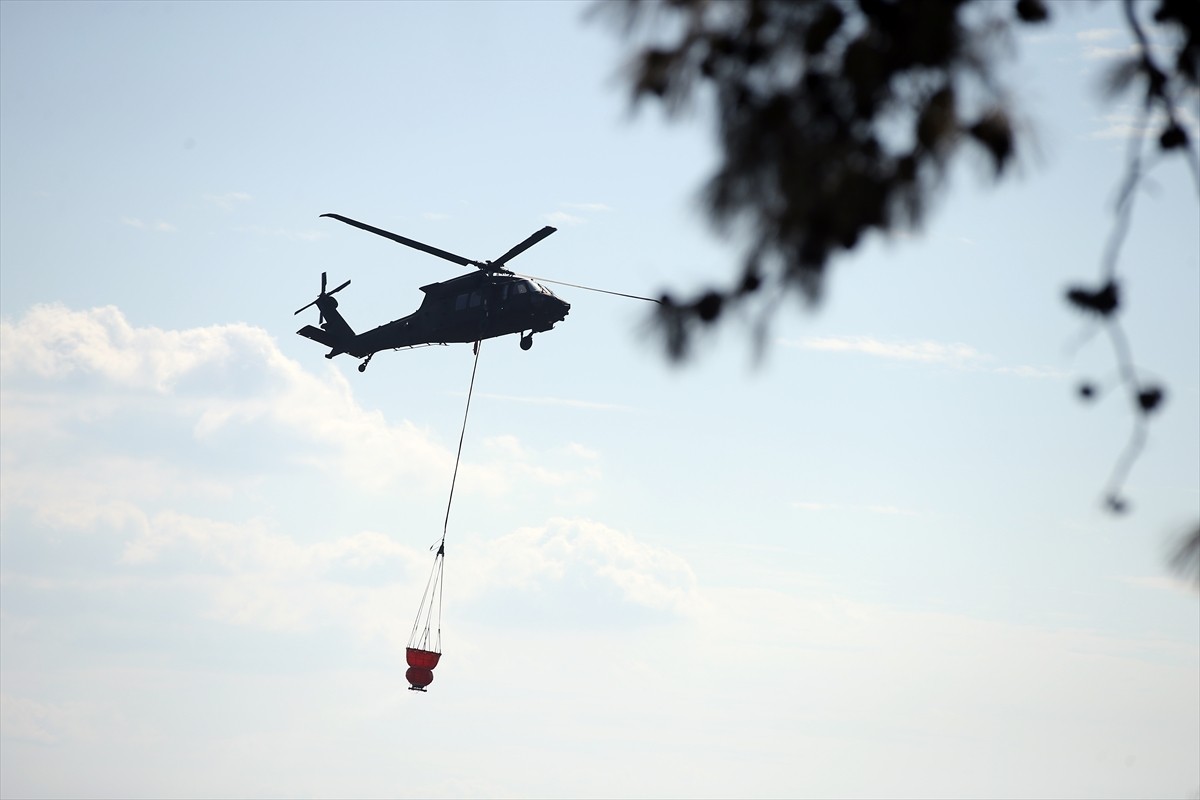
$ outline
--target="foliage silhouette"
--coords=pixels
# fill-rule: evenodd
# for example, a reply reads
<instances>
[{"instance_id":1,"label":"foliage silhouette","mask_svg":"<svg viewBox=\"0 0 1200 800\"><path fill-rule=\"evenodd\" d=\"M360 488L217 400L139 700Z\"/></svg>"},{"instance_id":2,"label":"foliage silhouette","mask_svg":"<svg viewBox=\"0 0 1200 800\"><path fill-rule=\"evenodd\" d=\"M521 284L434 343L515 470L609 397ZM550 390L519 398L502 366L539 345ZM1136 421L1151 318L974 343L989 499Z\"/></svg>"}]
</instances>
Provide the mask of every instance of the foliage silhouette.
<instances>
[{"instance_id":1,"label":"foliage silhouette","mask_svg":"<svg viewBox=\"0 0 1200 800\"><path fill-rule=\"evenodd\" d=\"M634 102L658 101L671 113L683 109L701 88L712 89L723 159L702 189L708 219L720 233L739 232L749 243L731 281L682 299L666 293L655 315L669 358L679 361L691 354L698 331L722 321L755 298L753 337L760 354L781 296L797 291L810 305L819 301L831 259L860 245L867 233L920 224L953 159L966 149L983 153L997 181L1007 175L1020 142L996 67L1010 52L1014 27L1051 24L1051 7L1041 0L1002 3L986 0L634 0L596 6L595 13L618 23L626 37L649 32L648 42L636 46L627 73ZM1165 402L1165 388L1141 381L1119 321L1121 298L1117 265L1139 183L1158 156L1181 154L1200 188L1200 166L1176 107L1200 86L1200 4L1190 0L1120 0L1137 53L1113 68L1107 79L1110 93L1140 92L1141 131L1157 124L1156 140L1134 135L1099 282L1070 287L1066 302L1106 329L1135 418L1129 444L1118 460L1105 492L1105 504L1115 513L1127 509L1122 486L1144 442L1146 420ZM1149 44L1147 29L1172 41L1166 62ZM1099 387L1087 380L1078 387L1081 400L1096 400Z\"/></svg>"}]
</instances>

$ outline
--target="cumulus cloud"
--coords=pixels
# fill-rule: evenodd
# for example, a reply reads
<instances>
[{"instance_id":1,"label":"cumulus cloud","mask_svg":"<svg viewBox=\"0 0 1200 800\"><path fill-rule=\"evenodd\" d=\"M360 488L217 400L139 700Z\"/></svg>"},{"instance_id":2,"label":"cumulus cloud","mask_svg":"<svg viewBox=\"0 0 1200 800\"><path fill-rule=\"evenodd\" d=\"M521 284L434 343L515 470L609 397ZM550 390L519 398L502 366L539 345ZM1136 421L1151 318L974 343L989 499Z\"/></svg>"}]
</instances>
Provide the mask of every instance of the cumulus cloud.
<instances>
[{"instance_id":1,"label":"cumulus cloud","mask_svg":"<svg viewBox=\"0 0 1200 800\"><path fill-rule=\"evenodd\" d=\"M27 372L46 379L62 378L74 374L95 375L111 385L163 394L170 389L181 377L204 364L228 360L235 346L261 347L265 342L252 342L254 330L244 325L223 326L179 332L150 328L134 329L117 308L110 306L83 312L72 311L60 305L34 306L19 323L0 321L0 356L6 376L17 377Z\"/></svg>"},{"instance_id":2,"label":"cumulus cloud","mask_svg":"<svg viewBox=\"0 0 1200 800\"><path fill-rule=\"evenodd\" d=\"M601 587L613 590L613 596L633 605L656 611L686 615L694 613L702 606L696 577L686 560L668 550L644 543L627 534L592 520L556 518L539 527L527 527L489 541L462 548L458 556L458 569L467 575L462 580L473 594L482 594L499 589L514 589L527 592L594 591Z\"/></svg>"},{"instance_id":3,"label":"cumulus cloud","mask_svg":"<svg viewBox=\"0 0 1200 800\"><path fill-rule=\"evenodd\" d=\"M368 528L354 528L343 495L369 496L373 503L415 503L443 493L455 459L450 446L415 425L360 406L345 378L330 364L316 375L283 355L266 331L243 323L178 330L134 325L114 306L76 311L57 304L33 307L22 318L0 320L0 459L5 475L0 487L6 539L38 552L68 534L72 550L128 575L187 577L206 600L209 618L274 630L303 630L339 615L356 618L355 627L390 635L402 582L426 569L428 554ZM583 503L598 475L596 453L574 445L539 452L509 433L484 439L482 461L464 461L458 483L478 496L507 498L520 487L554 488L556 500ZM649 558L644 552L636 558L584 561L603 567L612 586L629 586L636 597L653 597L655 582L639 589L637 564ZM578 532L551 537L572 552L595 553L577 542L604 540L602 534ZM353 586L329 576L342 571L358 580L383 568L388 577L383 586ZM488 561L487 546L480 546L478 562ZM494 564L479 571L495 576Z\"/></svg>"},{"instance_id":4,"label":"cumulus cloud","mask_svg":"<svg viewBox=\"0 0 1200 800\"><path fill-rule=\"evenodd\" d=\"M397 625L394 609L414 597L419 577L428 564L424 549L405 544L377 531L364 531L306 543L274 529L268 521L257 519L228 522L166 511L147 520L141 535L126 544L121 563L138 575L170 574L181 580L181 590L196 593L202 598L201 616L224 623L267 631L302 632L325 626L353 630L363 641L381 636L401 648L402 626ZM380 574L385 580L371 579Z\"/></svg>"},{"instance_id":5,"label":"cumulus cloud","mask_svg":"<svg viewBox=\"0 0 1200 800\"><path fill-rule=\"evenodd\" d=\"M357 404L345 379L332 367L318 377L282 355L265 330L244 324L217 325L180 331L132 326L114 306L75 312L57 304L32 308L19 322L0 321L0 356L3 362L6 435L24 428L26 419L45 435L61 435L74 421L108 419L136 415L144 425L157 418L165 425L186 425L197 442L209 439L234 426L242 436L254 436L280 430L310 453L308 462L327 465L379 489L399 477L418 477L430 468L447 466L450 452L408 421L393 423Z\"/></svg>"},{"instance_id":6,"label":"cumulus cloud","mask_svg":"<svg viewBox=\"0 0 1200 800\"><path fill-rule=\"evenodd\" d=\"M357 731L362 775L383 775L394 750L371 745L380 721L422 712L403 682L403 650L433 555L411 530L349 523L329 482L342 475L370 491L380 519L396 521L390 501L398 489L432 481L440 504L453 461L452 449L416 427L363 407L332 364L315 374L283 356L267 332L243 324L172 330L133 325L119 310L40 306L16 320L0 319L0 450L2 479L5 692L2 715L6 781L17 795L45 788L49 775L70 775L57 793L71 795L127 772L149 743L184 741L206 757L148 760L165 766L145 786L156 794L229 793L245 775L283 776L287 792L338 793L346 777L322 773L302 754L340 746L321 731ZM1029 740L1029 719L1051 720L1052 759L1075 758L1071 774L1097 776L1095 752L1116 752L1130 740L1179 744L1171 763L1195 764L1194 697L1177 691L1195 684L1195 647L1156 659L1155 641L1113 644L1089 633L1021 627L855 602L801 576L787 576L787 589L704 585L683 555L574 511L568 516L453 539L447 558L447 650L433 691L451 690L447 725L482 759L512 760L470 721L484 701L515 722L516 736L558 771L547 787L570 786L600 735L622 743L614 758L650 760L632 777L608 775L609 795L645 791L645 775L663 775L657 743L667 730L673 752L706 753L683 785L672 778L650 787L659 794L747 793L745 778L766 763L792 766L795 751L824 766L814 790L827 795L850 789L865 796L905 788L954 796L994 767L997 750L1023 763L1006 795L1045 791L1043 740ZM586 486L601 454L571 442L539 450L516 436L497 432L475 449L487 460L464 465L482 492L538 480L537 487ZM839 348L925 364L981 360L975 350L911 346ZM862 760L863 742L911 742L870 754L900 766L883 776L844 769ZM297 465L275 496L255 486L284 461ZM201 764L245 759L214 784ZM415 724L406 752L425 753L429 730ZM71 770L53 770L35 757L52 746ZM863 733L853 740L811 733L848 725ZM1094 724L1097 697L1107 698L1108 728ZM905 510L879 505L849 510L892 515ZM956 742L949 760L927 742ZM1129 770L1121 765L1095 777L1100 783ZM1080 793L1073 783L1054 785L1058 794ZM797 503L807 510L840 508L826 503ZM369 780L357 794L387 792ZM553 702L529 704L531 690ZM730 746L729 730L747 732Z\"/></svg>"},{"instance_id":7,"label":"cumulus cloud","mask_svg":"<svg viewBox=\"0 0 1200 800\"><path fill-rule=\"evenodd\" d=\"M5 479L0 486L6 512L24 509L40 524L76 531L103 524L132 534L144 529L160 507L193 509L266 491L294 471L299 481L292 492L318 492L324 506L342 490L382 499L403 491L399 500L442 494L455 461L450 442L406 420L393 420L356 402L350 384L332 364L315 374L283 355L266 331L243 323L178 330L134 326L113 306L76 312L59 305L36 306L16 321L0 320L0 357L4 382L0 400ZM504 498L521 489L555 488L556 502L587 503L599 474L595 463L568 452L533 452L513 436L500 436L477 459L465 458L459 473L459 486L484 498Z\"/></svg>"},{"instance_id":8,"label":"cumulus cloud","mask_svg":"<svg viewBox=\"0 0 1200 800\"><path fill-rule=\"evenodd\" d=\"M364 532L311 543L302 543L273 529L263 520L253 520L232 523L184 514L167 510L141 521L141 535L127 542L122 559L123 563L137 565L155 562L172 550L185 550L196 559L193 563L210 563L230 572L273 573L324 573L341 563L356 568L367 568L387 560L412 554L412 549L402 546L378 532Z\"/></svg>"}]
</instances>

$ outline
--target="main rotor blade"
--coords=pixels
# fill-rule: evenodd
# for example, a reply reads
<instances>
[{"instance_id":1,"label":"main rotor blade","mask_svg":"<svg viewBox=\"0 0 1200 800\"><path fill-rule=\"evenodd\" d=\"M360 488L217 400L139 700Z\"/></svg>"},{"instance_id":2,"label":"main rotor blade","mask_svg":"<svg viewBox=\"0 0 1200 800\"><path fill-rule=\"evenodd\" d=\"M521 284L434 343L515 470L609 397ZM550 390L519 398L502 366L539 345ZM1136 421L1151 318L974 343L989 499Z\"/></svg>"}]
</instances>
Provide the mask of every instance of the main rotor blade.
<instances>
[{"instance_id":1,"label":"main rotor blade","mask_svg":"<svg viewBox=\"0 0 1200 800\"><path fill-rule=\"evenodd\" d=\"M662 301L657 299L585 286L581 285L521 274L518 276L541 282L566 286L579 289L602 293L650 302L662 305Z\"/></svg>"},{"instance_id":2,"label":"main rotor blade","mask_svg":"<svg viewBox=\"0 0 1200 800\"><path fill-rule=\"evenodd\" d=\"M556 228L549 226L545 226L522 242L512 248L497 260L490 262L494 265L501 266L514 257L555 232Z\"/></svg>"},{"instance_id":3,"label":"main rotor blade","mask_svg":"<svg viewBox=\"0 0 1200 800\"><path fill-rule=\"evenodd\" d=\"M338 214L328 213L320 216L336 219L350 225L433 255L463 266L474 266L482 268L480 263L449 252L349 218Z\"/></svg>"}]
</instances>

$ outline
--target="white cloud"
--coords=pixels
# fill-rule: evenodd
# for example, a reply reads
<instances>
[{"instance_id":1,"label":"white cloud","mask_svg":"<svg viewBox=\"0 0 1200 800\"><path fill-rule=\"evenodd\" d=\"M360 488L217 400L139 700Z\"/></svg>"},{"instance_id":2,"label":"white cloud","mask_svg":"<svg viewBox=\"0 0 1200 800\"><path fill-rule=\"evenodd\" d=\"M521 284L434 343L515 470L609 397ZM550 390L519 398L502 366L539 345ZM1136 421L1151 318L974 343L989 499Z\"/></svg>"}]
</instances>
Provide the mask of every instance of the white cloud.
<instances>
[{"instance_id":1,"label":"white cloud","mask_svg":"<svg viewBox=\"0 0 1200 800\"><path fill-rule=\"evenodd\" d=\"M577 226L587 223L586 214L605 213L611 211L610 207L602 203L560 203L560 209L546 214L545 218L550 224L560 226Z\"/></svg>"},{"instance_id":2,"label":"white cloud","mask_svg":"<svg viewBox=\"0 0 1200 800\"><path fill-rule=\"evenodd\" d=\"M836 510L841 507L835 504L812 502L807 502L797 501L791 503L791 507L805 511L823 511Z\"/></svg>"},{"instance_id":3,"label":"white cloud","mask_svg":"<svg viewBox=\"0 0 1200 800\"><path fill-rule=\"evenodd\" d=\"M499 436L485 437L483 441L484 447L488 449L502 454L511 458L518 459L527 458L527 452L516 436L509 434Z\"/></svg>"},{"instance_id":4,"label":"white cloud","mask_svg":"<svg viewBox=\"0 0 1200 800\"><path fill-rule=\"evenodd\" d=\"M803 511L823 512L834 511L863 512L892 516L920 516L920 512L887 504L845 505L841 504L801 501L797 501L790 504L793 508Z\"/></svg>"},{"instance_id":5,"label":"white cloud","mask_svg":"<svg viewBox=\"0 0 1200 800\"><path fill-rule=\"evenodd\" d=\"M568 449L561 454L568 456L569 462L563 465L563 459L554 453L538 453L525 446L517 436L510 433L484 438L483 445L490 458L488 463L470 466L464 473L472 491L481 491L493 497L500 497L510 491L513 486L522 484L554 489L557 498L583 504L591 501L591 493L588 488L600 475L594 466L578 466L579 452Z\"/></svg>"},{"instance_id":6,"label":"white cloud","mask_svg":"<svg viewBox=\"0 0 1200 800\"><path fill-rule=\"evenodd\" d=\"M594 461L600 459L600 454L596 451L581 444L574 442L570 442L565 448L568 453L578 458L589 461Z\"/></svg>"},{"instance_id":7,"label":"white cloud","mask_svg":"<svg viewBox=\"0 0 1200 800\"><path fill-rule=\"evenodd\" d=\"M586 221L581 217L577 216L561 211L556 211L545 214L545 218L550 224L558 226L573 226L582 224Z\"/></svg>"},{"instance_id":8,"label":"white cloud","mask_svg":"<svg viewBox=\"0 0 1200 800\"><path fill-rule=\"evenodd\" d=\"M871 513L895 516L919 516L919 512L891 505L870 505L865 508Z\"/></svg>"},{"instance_id":9,"label":"white cloud","mask_svg":"<svg viewBox=\"0 0 1200 800\"><path fill-rule=\"evenodd\" d=\"M282 355L266 331L240 324L171 331L131 324L119 310L41 306L16 320L0 320L4 540L3 725L6 793L76 795L97 784L144 795L247 793L247 776L260 776L273 793L387 795L396 746L412 757L411 794L459 796L465 784L446 782L442 743L449 736L472 757L472 777L485 795L561 796L601 754L629 769L598 772L597 794L761 796L792 791L799 757L805 790L817 795L1090 795L1097 785L1148 796L1195 764L1195 647L916 611L850 599L806 576L783 576L784 591L735 584L723 570L699 577L681 551L573 512L544 522L465 535L448 546L445 655L429 697L405 690L402 653L433 555L390 501L397 487L422 479L395 462L429 474L440 507L453 453L417 429L361 407L335 368L314 375ZM537 474L585 485L593 451L569 444L545 452L502 433L485 442L485 464L467 464L477 482L511 487ZM349 525L328 482L346 472L378 489L373 501L396 527ZM251 485L299 453L283 504ZM511 720L508 746L474 723L481 710ZM864 508L801 501L796 508L910 514L884 503ZM351 760L334 771L313 755L335 746ZM271 428L295 451L261 446ZM378 746L382 729L403 731L400 744ZM901 349L907 358L937 358L938 348ZM237 463L262 451L264 466L250 470ZM210 473L192 463L203 454L219 462ZM662 770L664 757L687 768Z\"/></svg>"},{"instance_id":10,"label":"white cloud","mask_svg":"<svg viewBox=\"0 0 1200 800\"><path fill-rule=\"evenodd\" d=\"M208 202L220 208L225 211L230 211L243 204L250 202L252 199L248 193L237 191L220 194L208 194L204 195L204 199Z\"/></svg>"},{"instance_id":11,"label":"white cloud","mask_svg":"<svg viewBox=\"0 0 1200 800\"><path fill-rule=\"evenodd\" d=\"M150 328L134 329L119 310L111 305L86 312L74 312L60 305L41 305L33 308L18 323L0 322L0 355L5 373L13 376L28 372L46 379L64 378L73 374L87 374L99 377L114 386L161 393L168 391L182 376L206 363L229 359L236 341L253 338L255 334L248 326L234 325L179 332ZM261 341L250 346L262 346Z\"/></svg>"},{"instance_id":12,"label":"white cloud","mask_svg":"<svg viewBox=\"0 0 1200 800\"><path fill-rule=\"evenodd\" d=\"M1123 140L1140 137L1157 140L1166 126L1166 116L1157 110L1147 118L1134 110L1126 108L1099 117L1099 127L1088 136L1093 139L1112 139ZM1186 106L1180 105L1175 108L1176 119L1189 133L1192 139L1200 138L1200 121L1192 110Z\"/></svg>"},{"instance_id":13,"label":"white cloud","mask_svg":"<svg viewBox=\"0 0 1200 800\"><path fill-rule=\"evenodd\" d=\"M239 232L271 237L290 239L304 241L316 241L324 238L328 234L318 231L301 231L288 229L270 228L258 225L234 227L235 231Z\"/></svg>"},{"instance_id":14,"label":"white cloud","mask_svg":"<svg viewBox=\"0 0 1200 800\"><path fill-rule=\"evenodd\" d=\"M304 543L273 529L266 521L223 522L166 511L152 518L144 535L126 544L122 562L137 574L153 576L165 566L184 591L203 598L202 617L220 622L267 631L298 632L330 627L352 630L364 642L378 637L398 650L403 644L393 610L402 603L413 603L419 576L428 565L424 549L402 544L379 532L365 531ZM363 579L379 570L389 579L381 583ZM142 590L150 587L150 580L144 580Z\"/></svg>"},{"instance_id":15,"label":"white cloud","mask_svg":"<svg viewBox=\"0 0 1200 800\"><path fill-rule=\"evenodd\" d=\"M1157 576L1129 576L1116 578L1116 580L1127 585L1158 591L1170 592L1183 595L1190 598L1195 599L1197 592L1197 588L1192 582L1178 577L1167 575Z\"/></svg>"},{"instance_id":16,"label":"white cloud","mask_svg":"<svg viewBox=\"0 0 1200 800\"><path fill-rule=\"evenodd\" d=\"M563 203L562 205L566 208L582 211L601 212L608 212L612 209L604 203Z\"/></svg>"},{"instance_id":17,"label":"white cloud","mask_svg":"<svg viewBox=\"0 0 1200 800\"><path fill-rule=\"evenodd\" d=\"M555 406L592 410L630 412L635 409L624 405L555 397L537 396L520 396L489 393L478 393L477 396L491 399L532 405Z\"/></svg>"},{"instance_id":18,"label":"white cloud","mask_svg":"<svg viewBox=\"0 0 1200 800\"><path fill-rule=\"evenodd\" d=\"M356 403L343 376L330 366L321 378L282 355L266 331L240 323L177 331L131 326L120 311L110 306L81 312L51 305L34 307L18 322L0 321L0 357L3 363L6 444L20 445L30 435L66 436L65 430L83 423L95 431L98 424L158 424L188 430L197 444L229 432L238 438L282 435L298 456L333 473L379 491L399 479L427 481L430 472L448 472L452 454L409 422L388 423L380 412L365 410ZM11 423L28 421L35 427L26 430ZM109 476L98 472L88 481L93 483Z\"/></svg>"},{"instance_id":19,"label":"white cloud","mask_svg":"<svg viewBox=\"0 0 1200 800\"><path fill-rule=\"evenodd\" d=\"M194 564L211 563L231 572L296 574L301 573L321 574L340 563L356 568L366 568L391 559L411 556L414 551L377 532L362 532L306 544L273 530L265 521L256 519L231 523L184 514L174 511L164 511L147 520L140 536L127 542L122 557L123 564L140 565L155 563L166 551L184 549L197 559Z\"/></svg>"},{"instance_id":20,"label":"white cloud","mask_svg":"<svg viewBox=\"0 0 1200 800\"><path fill-rule=\"evenodd\" d=\"M892 360L911 361L960 367L976 364L988 358L972 347L961 343L943 343L931 341L901 342L889 342L865 336L831 336L827 337L810 337L797 342L784 342L786 344L808 350L828 352L859 353Z\"/></svg>"},{"instance_id":21,"label":"white cloud","mask_svg":"<svg viewBox=\"0 0 1200 800\"><path fill-rule=\"evenodd\" d=\"M1042 378L1059 379L1069 377L1069 373L1055 368L1026 365L993 367L992 371L999 374L1013 375L1018 377L1031 378Z\"/></svg>"},{"instance_id":22,"label":"white cloud","mask_svg":"<svg viewBox=\"0 0 1200 800\"><path fill-rule=\"evenodd\" d=\"M384 795L395 747L377 747L379 726L412 720L402 746L417 765L407 784L414 794L459 796L463 784L447 784L436 744L450 735L473 758L472 775L491 797L519 785L524 796L559 796L600 753L630 768L601 774L596 793L757 796L795 787L796 758L804 763L804 787L814 794L969 796L978 786L1001 795L1076 794L1135 774L1133 788L1156 788L1194 764L1195 648L901 609L842 597L832 587L798 575L785 591L725 584L726 575L698 576L684 555L598 521L571 516L452 541L447 553L446 652L428 697L404 689L402 653L433 556L421 542L372 529L284 523L269 502L237 514L211 485L197 503L197 474L186 464L118 444L100 455L78 449L82 439L129 409L158 436L163 417L202 443L276 424L347 468L365 458L372 472L392 468L370 460L376 437L393 458L405 427L362 409L333 369L316 377L282 356L266 333L246 325L172 331L133 326L115 308L78 312L43 306L0 328L5 514L3 728L7 792L49 784L69 796L101 783L137 793L121 779L141 753L146 795L246 793L246 775L265 775L277 793ZM487 467L475 465L481 480L541 469L544 456L511 434L486 439ZM115 543L107 559L80 561L69 571L19 555L67 530L85 530L53 555ZM347 789L344 770L324 771L309 754L328 751L336 737L362 781ZM493 734L472 724L482 708L511 720L509 736L522 746L496 748ZM895 514L905 509L798 502L795 508ZM448 451L426 442L436 459L437 495L452 463ZM204 757L164 760L162 742L182 742ZM337 499L309 491L311 480L296 487L312 509ZM12 513L32 505L44 512L32 528ZM673 752L688 766L676 772L655 768ZM534 785L518 777L532 763L544 764ZM588 460L593 452L569 445L561 457ZM197 765L215 761L236 766L216 774ZM302 470L324 473L326 459L312 459ZM1118 753L1119 764L1096 760L1100 753ZM866 758L880 769L853 771Z\"/></svg>"},{"instance_id":23,"label":"white cloud","mask_svg":"<svg viewBox=\"0 0 1200 800\"><path fill-rule=\"evenodd\" d=\"M1130 113L1111 113L1100 117L1101 127L1089 134L1090 138L1097 139L1126 139L1142 137L1143 138L1151 134L1149 126L1142 124L1140 117Z\"/></svg>"},{"instance_id":24,"label":"white cloud","mask_svg":"<svg viewBox=\"0 0 1200 800\"><path fill-rule=\"evenodd\" d=\"M113 306L81 312L51 305L34 307L17 321L0 320L2 460L5 478L0 484L5 515L24 509L40 524L59 530L88 531L100 526L134 539L128 558L152 552L165 524L162 509L244 501L297 470L321 476L326 485L298 484L295 491L322 498L344 491L372 498L441 496L455 464L451 446L406 420L389 421L381 411L361 408L345 378L331 364L315 375L283 355L267 332L245 324L221 325L176 331L134 326ZM517 492L553 488L556 506L589 504L599 473L595 465L568 454L530 451L513 435L495 439L481 457L465 457L458 474L459 489L483 499L511 503ZM224 522L239 526L248 524L236 514Z\"/></svg>"},{"instance_id":25,"label":"white cloud","mask_svg":"<svg viewBox=\"0 0 1200 800\"><path fill-rule=\"evenodd\" d=\"M1098 29L1090 29L1078 32L1075 35L1077 40L1083 42L1096 42L1109 40L1123 34L1123 30L1116 28L1100 28Z\"/></svg>"},{"instance_id":26,"label":"white cloud","mask_svg":"<svg viewBox=\"0 0 1200 800\"><path fill-rule=\"evenodd\" d=\"M1129 31L1117 29L1093 29L1077 33L1075 39L1082 47L1081 53L1084 60L1095 61L1130 60L1140 58L1142 53L1142 46L1131 38ZM1148 43L1152 52L1162 60L1172 59L1172 49L1169 43L1151 38ZM1118 39L1123 39L1123 43L1113 41Z\"/></svg>"},{"instance_id":27,"label":"white cloud","mask_svg":"<svg viewBox=\"0 0 1200 800\"><path fill-rule=\"evenodd\" d=\"M59 529L65 525L90 529L90 537L123 540L117 562L96 565L86 578L64 578L15 575L10 568L3 581L7 592L115 597L153 597L166 606L183 603L205 620L277 634L339 629L352 631L359 641L385 643L399 654L407 641L407 620L397 621L397 608L404 618L414 608L433 555L422 546L407 545L377 531L327 535L305 543L263 517L230 521L184 513L168 508L155 512L133 502L112 502L95 506L89 516L72 510L47 521ZM694 573L683 558L596 522L577 519L552 519L543 526L525 528L494 538L453 544L454 604L505 614L514 591L533 593L573 617L576 605L600 604L619 615L621 604L676 615L693 615L703 607ZM5 528L10 540L37 534Z\"/></svg>"},{"instance_id":28,"label":"white cloud","mask_svg":"<svg viewBox=\"0 0 1200 800\"><path fill-rule=\"evenodd\" d=\"M141 230L147 230L159 232L175 232L178 228L170 223L162 221L154 222L148 222L144 221L139 218L127 217L122 217L121 222L126 225Z\"/></svg>"},{"instance_id":29,"label":"white cloud","mask_svg":"<svg viewBox=\"0 0 1200 800\"><path fill-rule=\"evenodd\" d=\"M0 736L23 741L35 742L42 745L53 745L67 738L75 738L86 734L88 728L87 719L90 710L81 704L47 704L26 698L0 693Z\"/></svg>"},{"instance_id":30,"label":"white cloud","mask_svg":"<svg viewBox=\"0 0 1200 800\"><path fill-rule=\"evenodd\" d=\"M823 586L802 586L787 592L748 587L706 588L700 613L671 625L552 630L465 626L458 617L429 695L405 690L402 661L336 647L334 638L263 631L255 636L269 649L311 641L304 658L243 668L161 660L159 649L128 654L116 669L86 659L96 653L78 649L79 663L55 663L36 674L7 674L4 702L6 731L25 731L27 739L6 738L6 793L22 797L40 787L71 797L96 784L156 796L264 793L371 796L395 792L397 750L405 753L403 794L424 797L568 796L586 772L596 796L1038 797L1043 796L1182 796L1193 787L1197 741L1196 648L1166 644L1151 636L1124 639L1064 628L1009 624L954 614L926 613L851 600ZM445 742L472 756L469 774L460 777ZM63 697L83 686L104 703L90 708ZM506 719L504 738L478 722L481 716ZM320 754L344 752L334 767ZM623 769L596 769L597 758ZM150 629L161 636L178 620ZM312 663L324 650L332 663Z\"/></svg>"},{"instance_id":31,"label":"white cloud","mask_svg":"<svg viewBox=\"0 0 1200 800\"><path fill-rule=\"evenodd\" d=\"M1096 44L1089 44L1084 47L1083 57L1088 60L1107 60L1130 59L1140 56L1141 48L1137 44L1131 43L1126 45L1117 47L1109 47Z\"/></svg>"},{"instance_id":32,"label":"white cloud","mask_svg":"<svg viewBox=\"0 0 1200 800\"><path fill-rule=\"evenodd\" d=\"M981 370L1021 377L1040 378L1063 378L1064 373L1053 368L1024 365L1014 366L996 366L993 358L964 343L946 343L926 340L916 341L886 341L867 336L829 336L807 338L796 341L780 340L784 346L820 352L861 354L889 360L941 366L965 370Z\"/></svg>"},{"instance_id":33,"label":"white cloud","mask_svg":"<svg viewBox=\"0 0 1200 800\"><path fill-rule=\"evenodd\" d=\"M457 548L455 557L461 590L483 598L496 589L512 589L556 593L561 590L595 592L598 586L607 586L626 602L649 609L687 615L697 613L703 605L695 575L686 561L668 550L647 544L601 523L584 519L555 518L538 527L527 527L485 542L474 542Z\"/></svg>"}]
</instances>

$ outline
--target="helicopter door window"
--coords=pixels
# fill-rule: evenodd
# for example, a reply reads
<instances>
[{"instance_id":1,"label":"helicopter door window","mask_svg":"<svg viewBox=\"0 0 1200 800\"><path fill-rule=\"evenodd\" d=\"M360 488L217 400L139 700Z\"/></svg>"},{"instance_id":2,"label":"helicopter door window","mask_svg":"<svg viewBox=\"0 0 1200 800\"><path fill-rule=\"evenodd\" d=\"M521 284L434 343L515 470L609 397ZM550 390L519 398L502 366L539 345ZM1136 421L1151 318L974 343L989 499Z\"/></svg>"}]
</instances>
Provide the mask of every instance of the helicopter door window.
<instances>
[{"instance_id":1,"label":"helicopter door window","mask_svg":"<svg viewBox=\"0 0 1200 800\"><path fill-rule=\"evenodd\" d=\"M470 293L470 299L469 304L471 308L477 307L482 303L482 297L478 291L474 291Z\"/></svg>"},{"instance_id":2,"label":"helicopter door window","mask_svg":"<svg viewBox=\"0 0 1200 800\"><path fill-rule=\"evenodd\" d=\"M463 294L457 295L455 303L455 310L458 311L464 310L467 306L468 298L468 294Z\"/></svg>"}]
</instances>

